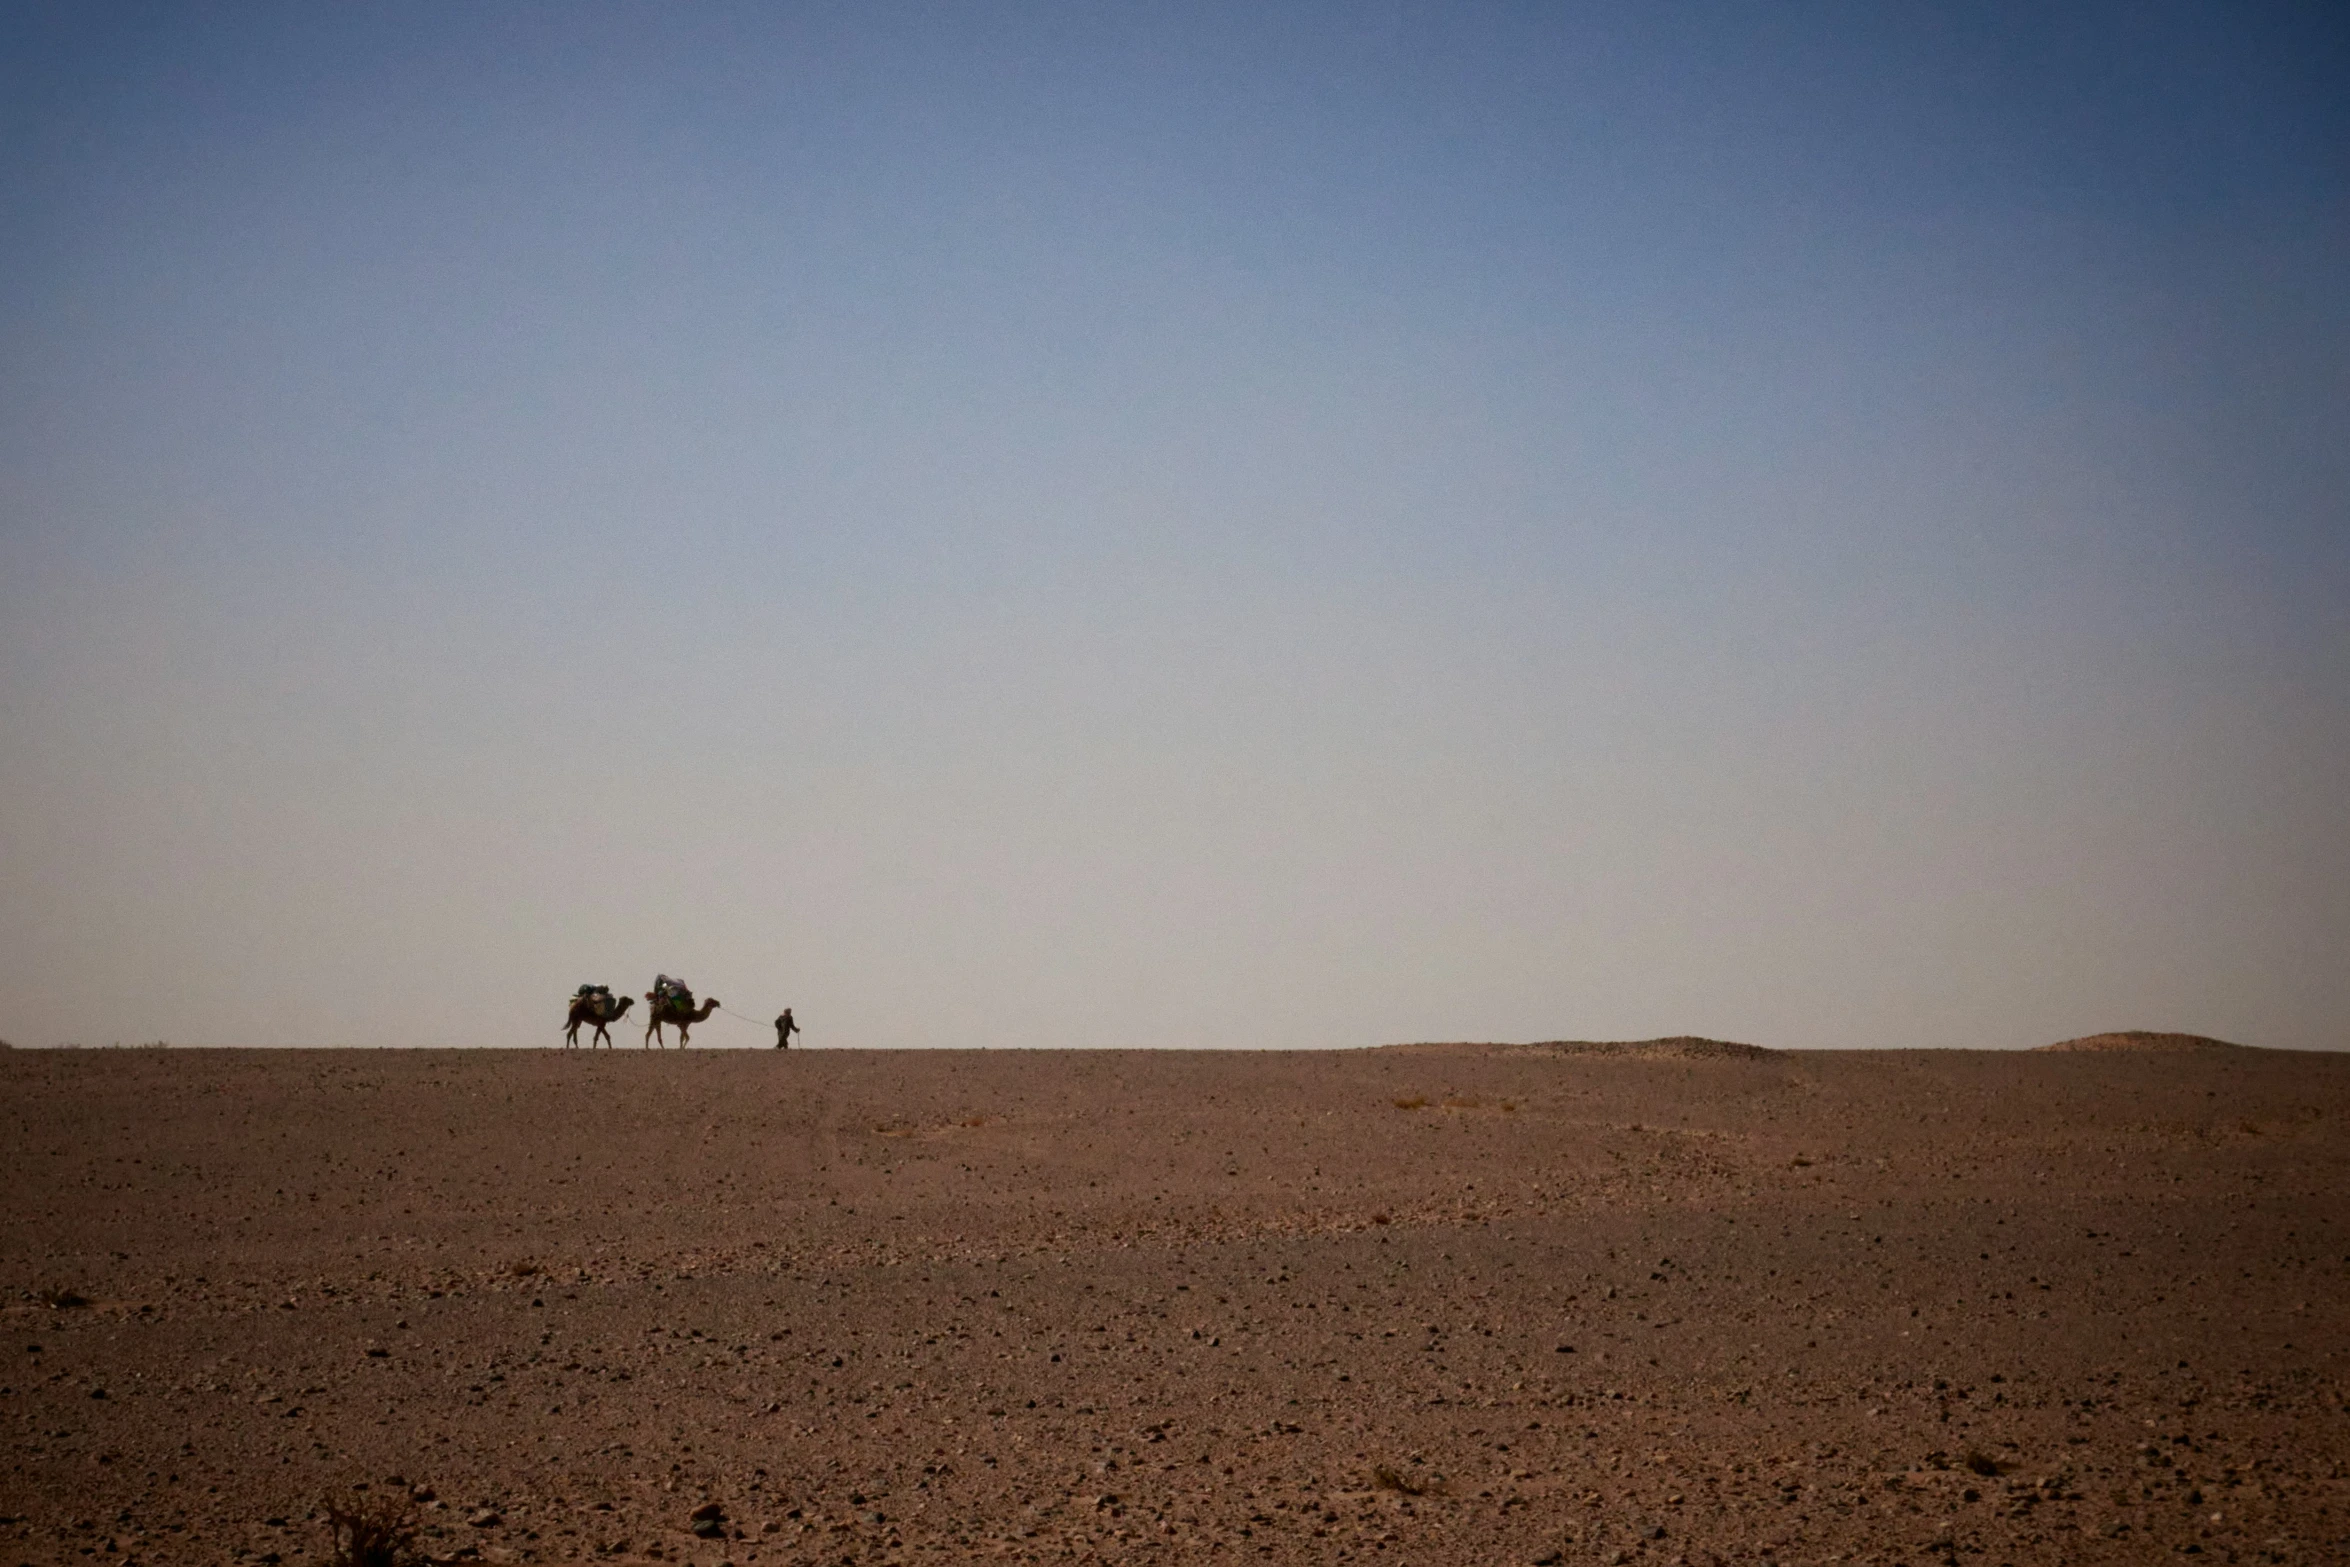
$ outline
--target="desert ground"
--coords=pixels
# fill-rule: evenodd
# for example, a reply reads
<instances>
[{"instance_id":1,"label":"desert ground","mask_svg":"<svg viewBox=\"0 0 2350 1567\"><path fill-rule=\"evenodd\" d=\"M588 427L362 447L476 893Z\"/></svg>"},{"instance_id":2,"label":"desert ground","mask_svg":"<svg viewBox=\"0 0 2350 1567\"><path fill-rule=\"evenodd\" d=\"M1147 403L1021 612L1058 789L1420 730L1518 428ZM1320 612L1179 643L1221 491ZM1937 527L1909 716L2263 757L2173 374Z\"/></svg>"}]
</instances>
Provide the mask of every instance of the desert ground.
<instances>
[{"instance_id":1,"label":"desert ground","mask_svg":"<svg viewBox=\"0 0 2350 1567\"><path fill-rule=\"evenodd\" d=\"M2125 1039L2073 1051L1783 1053L1674 1040L1636 1047L1436 1045L1342 1052L0 1051L1 1563L320 1563L328 1510L409 1505L435 1561L785 1564L1005 1560L1465 1563L2350 1561L2350 1058Z\"/></svg>"}]
</instances>

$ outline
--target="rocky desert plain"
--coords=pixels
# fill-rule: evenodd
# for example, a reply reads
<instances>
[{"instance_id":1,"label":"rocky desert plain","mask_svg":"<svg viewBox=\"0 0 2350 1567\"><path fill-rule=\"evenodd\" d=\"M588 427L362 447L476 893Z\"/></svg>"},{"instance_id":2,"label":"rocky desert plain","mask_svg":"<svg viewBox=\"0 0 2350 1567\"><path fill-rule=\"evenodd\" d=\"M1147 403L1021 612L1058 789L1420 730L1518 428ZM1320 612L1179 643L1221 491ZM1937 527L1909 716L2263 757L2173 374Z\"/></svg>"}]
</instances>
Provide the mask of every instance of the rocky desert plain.
<instances>
[{"instance_id":1,"label":"rocky desert plain","mask_svg":"<svg viewBox=\"0 0 2350 1567\"><path fill-rule=\"evenodd\" d=\"M1769 1052L1693 1039L1630 1045L1427 1045L1331 1052L546 1050L0 1051L1 1564L332 1562L331 1515L407 1516L429 1561L795 1564L990 1560L1269 1563L2077 1563L2350 1561L2350 1055L2237 1049L2175 1036L2111 1035L2048 1051Z\"/></svg>"}]
</instances>

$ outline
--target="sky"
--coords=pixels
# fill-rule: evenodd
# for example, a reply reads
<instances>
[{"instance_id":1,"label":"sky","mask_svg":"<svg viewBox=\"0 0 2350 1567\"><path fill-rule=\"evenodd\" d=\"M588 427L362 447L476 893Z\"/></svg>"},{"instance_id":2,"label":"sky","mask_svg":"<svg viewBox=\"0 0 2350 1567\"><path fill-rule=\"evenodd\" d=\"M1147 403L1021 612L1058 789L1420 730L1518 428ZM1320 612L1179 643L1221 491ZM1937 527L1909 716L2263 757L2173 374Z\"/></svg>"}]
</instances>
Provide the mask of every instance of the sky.
<instances>
[{"instance_id":1,"label":"sky","mask_svg":"<svg viewBox=\"0 0 2350 1567\"><path fill-rule=\"evenodd\" d=\"M11 6L0 12L0 1039L51 1044L551 1046L579 982L640 994L664 971L723 1001L695 1045L762 1046L789 1004L813 1047L1294 1047L1701 1034L1780 1047L2022 1047L2114 1028L2178 1029L2273 1048L2350 1048L2350 21L2323 5L892 4Z\"/></svg>"}]
</instances>

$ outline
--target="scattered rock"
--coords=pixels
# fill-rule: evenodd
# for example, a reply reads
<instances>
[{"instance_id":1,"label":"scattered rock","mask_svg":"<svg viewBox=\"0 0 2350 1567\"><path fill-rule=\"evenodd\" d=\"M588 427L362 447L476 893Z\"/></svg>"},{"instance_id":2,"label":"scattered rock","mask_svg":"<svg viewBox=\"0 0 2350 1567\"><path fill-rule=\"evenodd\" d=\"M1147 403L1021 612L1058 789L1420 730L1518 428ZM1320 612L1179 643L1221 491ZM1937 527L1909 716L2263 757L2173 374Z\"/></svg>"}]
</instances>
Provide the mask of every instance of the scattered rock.
<instances>
[{"instance_id":1,"label":"scattered rock","mask_svg":"<svg viewBox=\"0 0 2350 1567\"><path fill-rule=\"evenodd\" d=\"M494 1508L484 1507L477 1510L469 1516L467 1522L471 1527L484 1529L499 1526L503 1521L501 1516Z\"/></svg>"}]
</instances>

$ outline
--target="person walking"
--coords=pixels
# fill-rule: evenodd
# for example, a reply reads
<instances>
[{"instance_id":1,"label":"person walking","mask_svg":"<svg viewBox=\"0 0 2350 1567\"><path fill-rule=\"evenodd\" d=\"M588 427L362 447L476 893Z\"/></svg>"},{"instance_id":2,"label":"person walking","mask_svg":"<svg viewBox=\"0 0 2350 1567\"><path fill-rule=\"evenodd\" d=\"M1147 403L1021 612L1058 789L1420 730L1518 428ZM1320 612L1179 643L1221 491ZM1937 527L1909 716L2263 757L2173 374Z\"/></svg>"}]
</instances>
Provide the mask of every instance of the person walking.
<instances>
[{"instance_id":1,"label":"person walking","mask_svg":"<svg viewBox=\"0 0 2350 1567\"><path fill-rule=\"evenodd\" d=\"M800 1031L793 1017L792 1009L787 1007L774 1022L778 1037L776 1045L777 1050L788 1049L791 1035Z\"/></svg>"}]
</instances>

